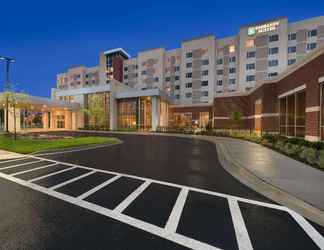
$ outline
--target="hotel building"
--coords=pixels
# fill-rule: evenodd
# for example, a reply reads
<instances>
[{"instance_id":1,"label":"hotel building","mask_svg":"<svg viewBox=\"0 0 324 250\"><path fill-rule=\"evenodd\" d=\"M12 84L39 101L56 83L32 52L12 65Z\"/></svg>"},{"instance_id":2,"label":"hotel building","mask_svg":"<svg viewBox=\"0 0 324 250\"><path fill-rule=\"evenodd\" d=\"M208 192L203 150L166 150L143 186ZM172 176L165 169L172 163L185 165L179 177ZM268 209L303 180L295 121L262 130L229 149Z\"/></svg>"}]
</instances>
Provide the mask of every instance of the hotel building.
<instances>
[{"instance_id":1,"label":"hotel building","mask_svg":"<svg viewBox=\"0 0 324 250\"><path fill-rule=\"evenodd\" d=\"M66 72L57 75L57 86L52 91L52 100L77 104L88 112L79 112L75 119L78 128L89 127L100 127L110 129L120 129L135 128L155 131L158 127L176 127L189 126L204 127L209 123L215 128L236 128L270 132L279 132L284 135L303 137L309 140L318 140L324 137L321 132L322 124L322 85L324 73L324 16L290 23L286 17L241 26L237 35L220 39L212 35L196 38L182 42L180 47L172 50L157 48L139 52L136 57L132 57L120 47L99 54L99 65L90 68L82 66L71 68ZM233 112L239 112L243 115L241 121L234 121L231 117ZM94 115L100 106L100 118Z\"/></svg>"}]
</instances>

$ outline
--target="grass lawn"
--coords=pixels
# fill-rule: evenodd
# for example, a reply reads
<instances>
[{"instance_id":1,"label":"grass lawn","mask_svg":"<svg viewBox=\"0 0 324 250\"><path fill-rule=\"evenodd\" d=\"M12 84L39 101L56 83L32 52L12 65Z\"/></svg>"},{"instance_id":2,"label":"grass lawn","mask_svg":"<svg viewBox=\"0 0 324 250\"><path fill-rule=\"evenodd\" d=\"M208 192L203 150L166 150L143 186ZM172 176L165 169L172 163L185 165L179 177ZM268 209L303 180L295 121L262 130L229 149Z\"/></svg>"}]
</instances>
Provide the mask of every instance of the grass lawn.
<instances>
[{"instance_id":1,"label":"grass lawn","mask_svg":"<svg viewBox=\"0 0 324 250\"><path fill-rule=\"evenodd\" d=\"M118 143L121 141L117 138L105 137L86 137L68 138L50 139L52 140L46 139L40 139L18 138L15 141L11 136L0 135L0 149L11 151L24 154L36 152L38 151L53 150L72 147L82 146L86 145L103 144L113 144Z\"/></svg>"}]
</instances>

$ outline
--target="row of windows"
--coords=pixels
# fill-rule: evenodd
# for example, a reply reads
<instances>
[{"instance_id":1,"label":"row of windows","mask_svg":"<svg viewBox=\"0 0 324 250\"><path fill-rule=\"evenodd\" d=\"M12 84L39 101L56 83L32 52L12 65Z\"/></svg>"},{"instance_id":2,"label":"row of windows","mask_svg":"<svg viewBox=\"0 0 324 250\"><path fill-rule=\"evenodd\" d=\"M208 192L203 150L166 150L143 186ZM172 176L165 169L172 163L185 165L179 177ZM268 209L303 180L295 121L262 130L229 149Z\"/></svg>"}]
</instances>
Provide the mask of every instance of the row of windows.
<instances>
[{"instance_id":1,"label":"row of windows","mask_svg":"<svg viewBox=\"0 0 324 250\"><path fill-rule=\"evenodd\" d=\"M217 75L223 75L224 74L224 70L222 69L220 69L216 71ZM236 68L229 68L229 73L232 74L236 73Z\"/></svg>"},{"instance_id":2,"label":"row of windows","mask_svg":"<svg viewBox=\"0 0 324 250\"><path fill-rule=\"evenodd\" d=\"M171 81L171 77L166 77L165 80L167 82ZM175 76L174 79L176 81L180 80L180 77L179 76Z\"/></svg>"},{"instance_id":3,"label":"row of windows","mask_svg":"<svg viewBox=\"0 0 324 250\"><path fill-rule=\"evenodd\" d=\"M188 98L192 98L192 93L191 92L187 92L186 94L185 92L185 97ZM201 94L202 92L202 96L208 97L208 91L202 91ZM176 95L176 97L178 100L180 96L178 95Z\"/></svg>"},{"instance_id":4,"label":"row of windows","mask_svg":"<svg viewBox=\"0 0 324 250\"><path fill-rule=\"evenodd\" d=\"M230 78L228 82L230 85L236 84L236 79L232 78ZM218 80L216 84L219 86L222 86L223 84L223 80Z\"/></svg>"},{"instance_id":5,"label":"row of windows","mask_svg":"<svg viewBox=\"0 0 324 250\"><path fill-rule=\"evenodd\" d=\"M201 72L201 75L204 76L208 76L208 70L205 70ZM192 72L188 72L187 74L186 72L186 78L192 78Z\"/></svg>"},{"instance_id":6,"label":"row of windows","mask_svg":"<svg viewBox=\"0 0 324 250\"><path fill-rule=\"evenodd\" d=\"M234 55L233 57L229 57L229 62L232 63L236 62L236 58ZM219 58L221 59L217 59L216 64L219 65L223 64L223 58Z\"/></svg>"},{"instance_id":7,"label":"row of windows","mask_svg":"<svg viewBox=\"0 0 324 250\"><path fill-rule=\"evenodd\" d=\"M308 37L312 37L317 36L317 29L315 29L307 31L307 35ZM297 34L295 33L289 33L288 35L288 39L289 41L296 40L297 36Z\"/></svg>"},{"instance_id":8,"label":"row of windows","mask_svg":"<svg viewBox=\"0 0 324 250\"><path fill-rule=\"evenodd\" d=\"M188 82L185 84L185 88L192 88L192 82ZM208 86L208 81L202 81L201 84L202 87L207 86ZM176 89L180 89L180 86L178 85L175 86L179 88L174 88Z\"/></svg>"}]
</instances>

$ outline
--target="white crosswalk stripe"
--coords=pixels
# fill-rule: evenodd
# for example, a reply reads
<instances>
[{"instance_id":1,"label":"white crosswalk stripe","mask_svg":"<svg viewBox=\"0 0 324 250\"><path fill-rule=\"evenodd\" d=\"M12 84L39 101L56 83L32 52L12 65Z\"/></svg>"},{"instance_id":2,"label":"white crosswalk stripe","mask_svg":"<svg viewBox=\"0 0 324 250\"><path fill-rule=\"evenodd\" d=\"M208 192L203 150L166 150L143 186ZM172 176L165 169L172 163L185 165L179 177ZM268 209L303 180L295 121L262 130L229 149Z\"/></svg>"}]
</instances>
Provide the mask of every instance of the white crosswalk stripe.
<instances>
[{"instance_id":1,"label":"white crosswalk stripe","mask_svg":"<svg viewBox=\"0 0 324 250\"><path fill-rule=\"evenodd\" d=\"M190 192L197 192L210 195L212 197L221 197L227 200L236 237L238 246L240 250L248 250L253 249L253 243L250 238L238 202L243 202L258 206L280 210L289 213L290 215L306 233L320 249L324 249L324 239L309 222L295 212L286 207L269 203L262 202L220 193L199 189L181 185L135 176L109 171L96 169L74 164L67 163L46 159L31 155L27 157L34 159L33 163L46 160L52 163L45 166L37 167L33 169L18 172L8 175L0 172L0 177L7 179L19 184L68 202L120 221L127 224L190 248L197 249L221 249L217 247L183 235L177 232L177 228L182 215L183 210ZM160 227L124 214L123 211L133 203L152 183L179 188L180 191L167 221L164 227ZM143 181L144 182L130 194L117 206L112 210L84 200L90 196L113 183L121 177L127 177ZM77 197L68 196L57 191L58 188L74 183L74 182L98 172L105 173L114 176ZM48 188L37 185L35 182L76 168L90 170L90 171ZM53 166L59 164L66 166L66 169L61 170L26 181L16 177L20 174L39 170L43 168ZM20 166L31 164L31 162L15 165ZM5 163L0 161L0 169L1 169L1 163Z\"/></svg>"}]
</instances>

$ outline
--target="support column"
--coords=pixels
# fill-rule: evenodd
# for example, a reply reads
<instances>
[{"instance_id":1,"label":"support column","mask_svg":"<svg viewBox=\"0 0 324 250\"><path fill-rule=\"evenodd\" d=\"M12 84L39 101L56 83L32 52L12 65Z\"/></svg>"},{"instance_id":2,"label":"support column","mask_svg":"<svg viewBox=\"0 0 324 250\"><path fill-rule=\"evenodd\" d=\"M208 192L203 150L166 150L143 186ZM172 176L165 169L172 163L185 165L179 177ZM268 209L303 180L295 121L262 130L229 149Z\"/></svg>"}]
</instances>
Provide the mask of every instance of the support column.
<instances>
[{"instance_id":1,"label":"support column","mask_svg":"<svg viewBox=\"0 0 324 250\"><path fill-rule=\"evenodd\" d=\"M158 97L157 96L153 96L152 99L152 131L156 131L157 128L159 124L158 125L159 117L158 101Z\"/></svg>"}]
</instances>

